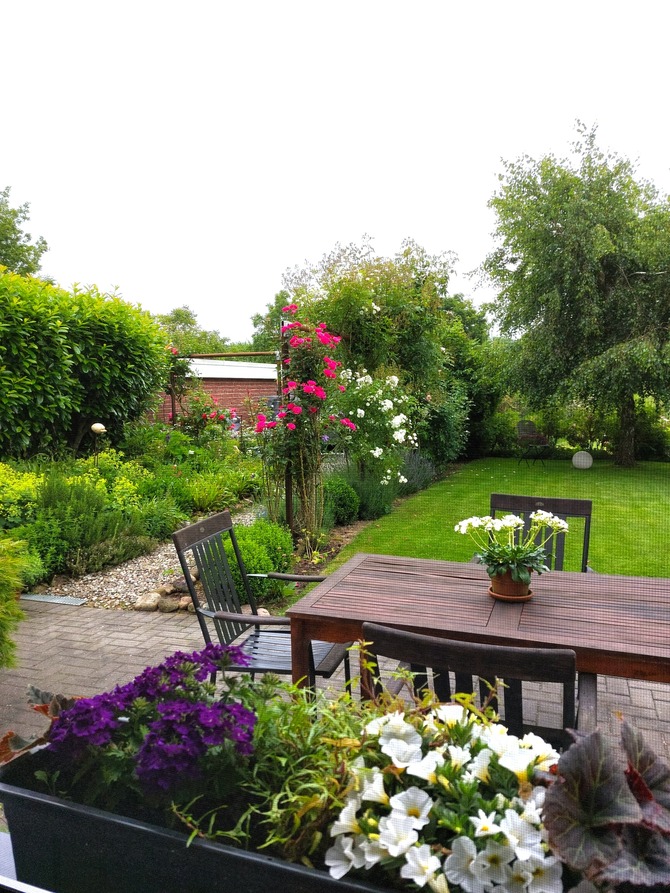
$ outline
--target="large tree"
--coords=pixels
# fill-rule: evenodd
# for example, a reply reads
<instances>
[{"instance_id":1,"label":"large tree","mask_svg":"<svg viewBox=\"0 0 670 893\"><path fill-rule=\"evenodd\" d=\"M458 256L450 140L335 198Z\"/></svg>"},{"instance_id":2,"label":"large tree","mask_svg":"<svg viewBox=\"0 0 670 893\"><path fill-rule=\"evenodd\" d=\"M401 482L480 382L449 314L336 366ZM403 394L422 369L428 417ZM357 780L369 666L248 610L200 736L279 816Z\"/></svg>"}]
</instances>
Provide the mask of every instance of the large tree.
<instances>
[{"instance_id":1,"label":"large tree","mask_svg":"<svg viewBox=\"0 0 670 893\"><path fill-rule=\"evenodd\" d=\"M571 159L557 160L552 154L535 161L527 156L505 164L500 187L489 203L497 215L497 248L487 257L483 268L500 291L492 306L503 332L518 338L512 378L533 407L570 396L617 413L619 432L615 446L615 461L622 466L634 464L636 406L644 397L666 398L670 389L670 203L649 182L637 179L634 164L616 155L603 153L596 145L596 131L579 125Z\"/></svg>"},{"instance_id":2,"label":"large tree","mask_svg":"<svg viewBox=\"0 0 670 893\"><path fill-rule=\"evenodd\" d=\"M23 232L22 225L28 220L29 212L29 207L27 203L13 209L9 204L10 188L6 187L0 194L0 264L6 267L13 272L23 275L34 275L40 270L40 260L42 256L48 249L46 241L40 237L33 244L31 234Z\"/></svg>"},{"instance_id":3,"label":"large tree","mask_svg":"<svg viewBox=\"0 0 670 893\"><path fill-rule=\"evenodd\" d=\"M169 314L156 315L155 319L163 327L172 343L184 357L196 354L214 354L231 350L229 339L216 331L203 329L198 323L196 314L188 306L184 305L173 310Z\"/></svg>"}]
</instances>

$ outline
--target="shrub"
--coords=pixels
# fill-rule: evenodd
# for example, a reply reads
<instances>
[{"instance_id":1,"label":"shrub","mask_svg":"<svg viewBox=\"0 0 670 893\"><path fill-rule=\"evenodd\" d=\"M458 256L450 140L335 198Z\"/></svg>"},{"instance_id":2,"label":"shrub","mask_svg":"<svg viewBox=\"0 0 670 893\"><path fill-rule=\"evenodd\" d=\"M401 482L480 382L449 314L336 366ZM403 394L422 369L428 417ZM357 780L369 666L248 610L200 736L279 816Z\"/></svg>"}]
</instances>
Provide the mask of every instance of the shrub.
<instances>
[{"instance_id":1,"label":"shrub","mask_svg":"<svg viewBox=\"0 0 670 893\"><path fill-rule=\"evenodd\" d=\"M97 572L108 566L114 566L142 555L149 554L157 546L157 541L147 536L124 533L118 533L107 539L97 541L88 546L71 550L66 556L64 569L73 576L81 576L85 574Z\"/></svg>"},{"instance_id":2,"label":"shrub","mask_svg":"<svg viewBox=\"0 0 670 893\"><path fill-rule=\"evenodd\" d=\"M30 521L35 515L38 480L37 474L17 471L7 465L0 463L0 528L11 528Z\"/></svg>"},{"instance_id":3,"label":"shrub","mask_svg":"<svg viewBox=\"0 0 670 893\"><path fill-rule=\"evenodd\" d=\"M518 439L516 427L518 420L518 413L506 412L497 412L490 416L485 422L481 436L482 447L484 455L499 457L515 457L518 453Z\"/></svg>"},{"instance_id":4,"label":"shrub","mask_svg":"<svg viewBox=\"0 0 670 893\"><path fill-rule=\"evenodd\" d=\"M360 476L354 472L350 472L347 477L349 483L355 491L359 498L359 519L364 520L373 520L389 513L398 494L399 482L393 478L384 481L383 485L378 476L370 473Z\"/></svg>"},{"instance_id":5,"label":"shrub","mask_svg":"<svg viewBox=\"0 0 670 893\"><path fill-rule=\"evenodd\" d=\"M245 540L252 539L262 545L267 551L273 566L272 570L279 572L286 572L292 569L293 549L293 542L291 534L288 528L268 520L260 519L255 521L250 525L238 528L239 535Z\"/></svg>"},{"instance_id":6,"label":"shrub","mask_svg":"<svg viewBox=\"0 0 670 893\"><path fill-rule=\"evenodd\" d=\"M245 566L247 574L261 573L265 574L274 570L268 551L263 545L252 538L246 538L240 529L239 533L238 542ZM246 595L244 586L231 543L226 541L225 546L233 580L241 602L246 602ZM266 596L269 580L250 577L249 582L253 597L260 602Z\"/></svg>"},{"instance_id":7,"label":"shrub","mask_svg":"<svg viewBox=\"0 0 670 893\"><path fill-rule=\"evenodd\" d=\"M91 448L90 425L93 420L103 420L111 437L120 436L124 423L143 415L164 383L167 367L163 332L148 314L114 296L100 294L95 290L68 292L40 280L13 274L3 268L0 272L0 315L3 321L3 336L0 345L0 452L10 455L32 455L43 450L78 449L84 439Z\"/></svg>"},{"instance_id":8,"label":"shrub","mask_svg":"<svg viewBox=\"0 0 670 893\"><path fill-rule=\"evenodd\" d=\"M157 540L164 540L169 539L170 535L188 520L188 514L180 509L174 499L170 496L158 496L143 500L135 513L139 525L146 535Z\"/></svg>"},{"instance_id":9,"label":"shrub","mask_svg":"<svg viewBox=\"0 0 670 893\"><path fill-rule=\"evenodd\" d=\"M18 604L17 595L21 588L24 574L28 568L26 543L3 536L0 540L0 667L9 667L15 665L15 646L9 635L24 616Z\"/></svg>"},{"instance_id":10,"label":"shrub","mask_svg":"<svg viewBox=\"0 0 670 893\"><path fill-rule=\"evenodd\" d=\"M196 512L209 513L222 510L237 501L234 494L226 487L227 481L225 475L214 473L210 474L204 473L193 474L187 484L191 505Z\"/></svg>"},{"instance_id":11,"label":"shrub","mask_svg":"<svg viewBox=\"0 0 670 893\"><path fill-rule=\"evenodd\" d=\"M435 480L436 472L433 461L418 450L406 452L401 472L402 476L405 480L399 487L400 496L407 496L425 489Z\"/></svg>"},{"instance_id":12,"label":"shrub","mask_svg":"<svg viewBox=\"0 0 670 893\"><path fill-rule=\"evenodd\" d=\"M357 520L360 506L360 499L355 489L342 477L329 477L324 483L324 500L335 525L345 525L350 524Z\"/></svg>"},{"instance_id":13,"label":"shrub","mask_svg":"<svg viewBox=\"0 0 670 893\"><path fill-rule=\"evenodd\" d=\"M454 461L462 455L465 449L468 437L467 423L469 408L469 402L465 389L456 383L442 401L425 404L423 423L419 427L419 441L421 448L438 466Z\"/></svg>"}]
</instances>

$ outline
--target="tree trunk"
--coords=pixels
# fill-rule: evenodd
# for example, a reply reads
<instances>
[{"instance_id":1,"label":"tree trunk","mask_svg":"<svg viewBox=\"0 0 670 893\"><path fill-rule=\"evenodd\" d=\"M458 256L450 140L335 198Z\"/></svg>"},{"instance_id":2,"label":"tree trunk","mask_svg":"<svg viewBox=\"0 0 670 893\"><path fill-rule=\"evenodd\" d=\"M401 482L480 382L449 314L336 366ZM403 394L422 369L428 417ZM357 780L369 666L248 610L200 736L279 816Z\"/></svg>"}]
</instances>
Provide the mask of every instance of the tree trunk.
<instances>
[{"instance_id":1,"label":"tree trunk","mask_svg":"<svg viewBox=\"0 0 670 893\"><path fill-rule=\"evenodd\" d=\"M634 396L630 395L623 400L618 412L619 420L619 436L617 441L614 459L615 464L622 467L631 467L635 465L635 432L636 412Z\"/></svg>"}]
</instances>

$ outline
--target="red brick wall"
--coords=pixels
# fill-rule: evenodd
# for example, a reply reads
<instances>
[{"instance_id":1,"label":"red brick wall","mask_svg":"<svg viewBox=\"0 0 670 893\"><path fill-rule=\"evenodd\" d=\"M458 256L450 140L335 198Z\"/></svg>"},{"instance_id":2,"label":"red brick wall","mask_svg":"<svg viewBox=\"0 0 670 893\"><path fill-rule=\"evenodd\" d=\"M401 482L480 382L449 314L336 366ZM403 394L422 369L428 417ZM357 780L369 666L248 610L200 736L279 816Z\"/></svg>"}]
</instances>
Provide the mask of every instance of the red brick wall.
<instances>
[{"instance_id":1,"label":"red brick wall","mask_svg":"<svg viewBox=\"0 0 670 893\"><path fill-rule=\"evenodd\" d=\"M234 379L210 379L204 378L199 380L199 384L205 392L217 399L220 407L224 409L236 408L241 418L245 418L249 415L245 404L248 400L257 401L263 400L276 394L276 384L270 380ZM155 421L167 422L171 409L171 400L169 395L164 394L162 407L152 414Z\"/></svg>"}]
</instances>

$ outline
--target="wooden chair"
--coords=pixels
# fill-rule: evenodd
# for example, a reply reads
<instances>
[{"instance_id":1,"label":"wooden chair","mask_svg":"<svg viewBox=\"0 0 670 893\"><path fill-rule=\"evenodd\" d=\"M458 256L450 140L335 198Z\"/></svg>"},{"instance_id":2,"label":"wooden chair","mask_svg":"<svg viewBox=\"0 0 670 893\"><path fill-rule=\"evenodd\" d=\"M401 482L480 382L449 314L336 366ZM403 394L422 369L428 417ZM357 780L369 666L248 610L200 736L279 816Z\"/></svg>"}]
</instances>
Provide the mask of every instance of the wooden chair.
<instances>
[{"instance_id":1,"label":"wooden chair","mask_svg":"<svg viewBox=\"0 0 670 893\"><path fill-rule=\"evenodd\" d=\"M567 747L572 740L565 730L571 727L585 732L595 730L597 714L597 676L580 672L578 679L578 713L575 701L575 685L577 680L575 651L567 649L526 648L473 643L422 635L372 623L364 623L362 629L365 642L370 642L366 649L374 662L379 655L396 659L406 665L422 664L433 669L435 694L443 701L451 701L452 694L448 671L473 673L483 679L492 680L517 681L519 685L506 687L504 697L505 716L503 721L510 733L520 736L528 732L535 732L556 747ZM524 724L523 712L522 682L560 683L563 689L562 729Z\"/></svg>"},{"instance_id":2,"label":"wooden chair","mask_svg":"<svg viewBox=\"0 0 670 893\"><path fill-rule=\"evenodd\" d=\"M284 675L291 674L290 618L277 616L259 616L229 512L225 511L173 533L173 540L206 644L211 642L210 622L221 644L238 644L250 658L249 666L232 666L233 670ZM319 641L312 641L309 686L314 686L316 676L329 679L343 661L346 685L350 684L350 667L347 646ZM314 582L321 581L325 577L275 573L264 575L252 575L291 581ZM243 613L241 600L231 570L231 562L235 563L239 569L250 614ZM190 561L195 563L207 606L201 605L195 581L190 569Z\"/></svg>"},{"instance_id":3,"label":"wooden chair","mask_svg":"<svg viewBox=\"0 0 670 893\"><path fill-rule=\"evenodd\" d=\"M530 527L530 513L539 510L548 511L565 520L578 519L580 527L583 523L583 533L580 570L585 573L590 570L588 563L592 510L592 501L583 499L553 498L493 493L490 499L490 513L493 517L497 515L511 513L523 518L525 531ZM565 533L559 533L547 542L547 565L556 570L564 570L565 548ZM569 531L568 536L575 535Z\"/></svg>"}]
</instances>

